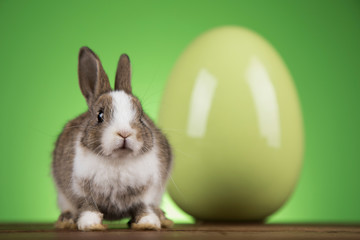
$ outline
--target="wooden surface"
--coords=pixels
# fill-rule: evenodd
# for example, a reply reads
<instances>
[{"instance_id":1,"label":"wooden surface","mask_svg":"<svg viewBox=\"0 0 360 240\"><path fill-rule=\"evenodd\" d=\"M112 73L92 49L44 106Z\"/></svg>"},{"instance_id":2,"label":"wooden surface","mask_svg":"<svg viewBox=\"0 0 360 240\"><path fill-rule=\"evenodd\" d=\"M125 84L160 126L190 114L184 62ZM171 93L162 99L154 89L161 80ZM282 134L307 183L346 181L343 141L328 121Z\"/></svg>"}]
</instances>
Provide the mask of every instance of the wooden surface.
<instances>
[{"instance_id":1,"label":"wooden surface","mask_svg":"<svg viewBox=\"0 0 360 240\"><path fill-rule=\"evenodd\" d=\"M208 224L186 225L175 225L172 229L157 231L144 231L138 232L130 230L124 225L109 225L109 229L104 232L84 232L64 230L55 230L52 224L0 224L0 239L40 239L38 240L47 239L67 240L80 239L98 239L102 240L113 239L170 239L208 240L219 239L298 239L360 239L360 225L283 225L261 224Z\"/></svg>"}]
</instances>

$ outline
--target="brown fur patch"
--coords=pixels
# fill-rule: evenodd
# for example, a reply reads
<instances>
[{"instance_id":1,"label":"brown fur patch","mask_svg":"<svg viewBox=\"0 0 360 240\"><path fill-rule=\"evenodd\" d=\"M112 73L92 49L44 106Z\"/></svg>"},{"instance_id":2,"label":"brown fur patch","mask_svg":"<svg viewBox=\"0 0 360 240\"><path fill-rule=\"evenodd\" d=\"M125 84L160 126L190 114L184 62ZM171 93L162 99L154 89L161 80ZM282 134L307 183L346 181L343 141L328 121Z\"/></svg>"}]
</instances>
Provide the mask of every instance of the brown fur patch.
<instances>
[{"instance_id":1,"label":"brown fur patch","mask_svg":"<svg viewBox=\"0 0 360 240\"><path fill-rule=\"evenodd\" d=\"M75 119L71 121L64 127L63 131L58 138L55 145L55 149L53 153L52 172L55 182L58 188L62 191L65 196L71 200L73 199L73 194L71 188L71 183L73 167L73 161L75 154L75 144L76 138L78 134L84 131L86 120L88 117L89 112L86 112ZM75 199L70 202L76 203Z\"/></svg>"},{"instance_id":2,"label":"brown fur patch","mask_svg":"<svg viewBox=\"0 0 360 240\"><path fill-rule=\"evenodd\" d=\"M82 144L93 151L93 152L97 154L102 155L103 149L101 145L101 138L104 130L110 122L112 118L113 107L112 106L112 97L108 94L103 94L97 100L94 105L89 108L89 116L88 121L85 122L86 126L85 127L83 136L81 140ZM103 122L98 122L98 116L100 109L104 114L104 118Z\"/></svg>"},{"instance_id":3,"label":"brown fur patch","mask_svg":"<svg viewBox=\"0 0 360 240\"><path fill-rule=\"evenodd\" d=\"M56 225L54 225L56 229L77 229L77 226L73 219L69 219L62 221L58 220L55 224Z\"/></svg>"},{"instance_id":4,"label":"brown fur patch","mask_svg":"<svg viewBox=\"0 0 360 240\"><path fill-rule=\"evenodd\" d=\"M164 219L162 220L161 221L161 227L164 228L172 228L174 224L174 222L172 220L168 219Z\"/></svg>"},{"instance_id":5,"label":"brown fur patch","mask_svg":"<svg viewBox=\"0 0 360 240\"><path fill-rule=\"evenodd\" d=\"M77 226L75 222L76 220L76 218L71 212L67 211L62 213L61 213L56 223L55 224L55 228L60 229L77 229Z\"/></svg>"}]
</instances>

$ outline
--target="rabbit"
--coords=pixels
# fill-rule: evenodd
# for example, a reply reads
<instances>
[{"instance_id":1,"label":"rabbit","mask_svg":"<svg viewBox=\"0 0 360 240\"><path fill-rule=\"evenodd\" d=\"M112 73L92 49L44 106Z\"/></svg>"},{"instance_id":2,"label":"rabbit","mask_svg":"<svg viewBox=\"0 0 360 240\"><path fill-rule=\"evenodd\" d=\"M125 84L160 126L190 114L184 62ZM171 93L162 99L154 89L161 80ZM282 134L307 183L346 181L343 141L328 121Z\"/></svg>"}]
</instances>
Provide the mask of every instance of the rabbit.
<instances>
[{"instance_id":1,"label":"rabbit","mask_svg":"<svg viewBox=\"0 0 360 240\"><path fill-rule=\"evenodd\" d=\"M129 227L136 230L159 230L163 227L171 227L173 222L165 217L164 213L159 207L172 165L172 155L171 148L167 139L144 111L138 98L132 94L131 79L131 69L129 57L125 54L121 55L117 68L115 84L115 90L111 89L108 78L97 55L87 47L82 47L79 52L78 73L80 89L87 102L88 110L76 118L68 122L57 139L53 153L52 172L58 196L58 203L61 213L55 225L56 228L78 229L82 231L105 230L106 226L102 224L102 220L114 220L130 217Z\"/></svg>"}]
</instances>

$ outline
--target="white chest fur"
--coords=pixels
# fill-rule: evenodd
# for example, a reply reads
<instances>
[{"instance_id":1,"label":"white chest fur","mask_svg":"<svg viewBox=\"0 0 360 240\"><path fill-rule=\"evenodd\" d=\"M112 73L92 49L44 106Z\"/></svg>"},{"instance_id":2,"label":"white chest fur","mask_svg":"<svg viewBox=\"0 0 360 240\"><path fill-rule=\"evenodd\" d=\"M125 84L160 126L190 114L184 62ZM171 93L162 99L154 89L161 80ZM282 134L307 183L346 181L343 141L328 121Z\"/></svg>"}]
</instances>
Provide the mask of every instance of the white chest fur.
<instances>
[{"instance_id":1,"label":"white chest fur","mask_svg":"<svg viewBox=\"0 0 360 240\"><path fill-rule=\"evenodd\" d=\"M116 161L104 158L93 153L78 142L76 146L73 170L73 176L72 187L76 195L83 196L86 194L77 180L90 180L92 184L97 186L97 191L104 196L111 194L116 195L113 191L125 191L129 187L135 188L151 184L147 191L149 192L145 197L145 201L152 201L152 200L158 192L158 187L160 182L159 159L157 155L157 150L156 146L150 151L138 157L132 157ZM115 202L116 200L109 197Z\"/></svg>"}]
</instances>

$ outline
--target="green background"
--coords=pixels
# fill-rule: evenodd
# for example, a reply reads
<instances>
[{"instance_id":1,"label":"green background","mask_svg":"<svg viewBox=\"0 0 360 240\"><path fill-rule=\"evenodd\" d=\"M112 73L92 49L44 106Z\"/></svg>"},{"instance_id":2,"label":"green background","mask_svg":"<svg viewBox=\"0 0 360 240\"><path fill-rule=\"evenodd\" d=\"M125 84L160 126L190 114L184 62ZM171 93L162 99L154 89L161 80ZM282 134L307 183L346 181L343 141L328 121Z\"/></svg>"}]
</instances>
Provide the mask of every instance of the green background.
<instances>
[{"instance_id":1,"label":"green background","mask_svg":"<svg viewBox=\"0 0 360 240\"><path fill-rule=\"evenodd\" d=\"M176 60L191 41L206 30L225 25L236 25L249 28L266 38L282 56L294 79L298 92L304 116L306 148L302 173L298 184L291 198L279 211L269 218L269 222L360 222L360 161L359 152L360 116L360 1L218 1L0 1L0 90L1 118L0 200L0 221L54 221L58 215L55 192L50 174L51 153L57 136L66 122L86 109L86 103L79 90L77 76L77 54L80 47L86 45L92 48L100 57L110 79L114 79L116 63L121 53L129 53L133 66L133 90L140 98L146 111L156 121L162 95L167 79ZM184 215L166 196L163 205L169 216L179 222L192 222L191 217Z\"/></svg>"}]
</instances>

